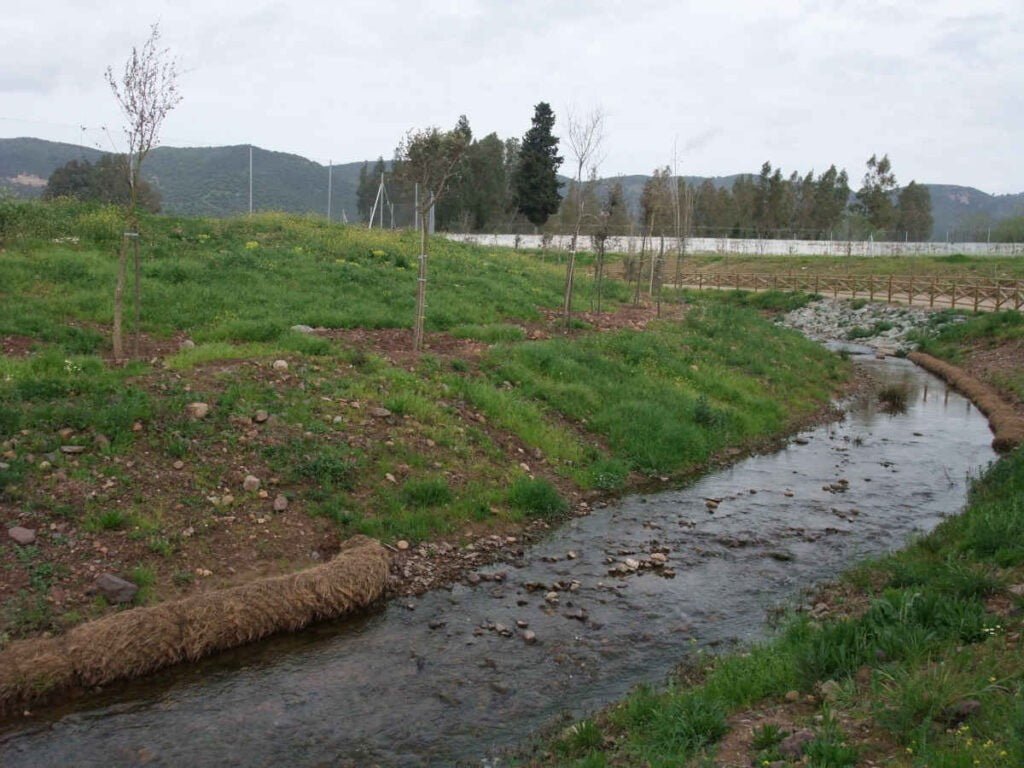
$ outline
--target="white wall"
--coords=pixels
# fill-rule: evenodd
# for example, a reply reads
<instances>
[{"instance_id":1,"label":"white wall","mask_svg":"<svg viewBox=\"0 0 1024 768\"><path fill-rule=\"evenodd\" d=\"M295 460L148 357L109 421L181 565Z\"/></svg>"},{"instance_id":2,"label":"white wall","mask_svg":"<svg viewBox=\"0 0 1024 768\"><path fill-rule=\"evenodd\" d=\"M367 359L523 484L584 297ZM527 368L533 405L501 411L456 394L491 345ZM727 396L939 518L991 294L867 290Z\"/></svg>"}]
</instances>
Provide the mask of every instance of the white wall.
<instances>
[{"instance_id":1,"label":"white wall","mask_svg":"<svg viewBox=\"0 0 1024 768\"><path fill-rule=\"evenodd\" d=\"M688 253L709 253L756 256L818 255L823 256L937 256L955 254L986 256L1024 256L1024 243L991 243L899 242L782 240L733 239L728 238L687 238L686 249ZM444 233L450 240L493 246L539 249L542 245L542 235L478 234L464 234ZM623 254L640 251L640 237L610 237L606 244L606 252ZM549 248L568 251L571 236L555 235ZM665 254L675 254L675 238L665 237ZM591 249L589 238L585 237L580 240L580 249ZM660 240L655 239L655 247L660 247Z\"/></svg>"}]
</instances>

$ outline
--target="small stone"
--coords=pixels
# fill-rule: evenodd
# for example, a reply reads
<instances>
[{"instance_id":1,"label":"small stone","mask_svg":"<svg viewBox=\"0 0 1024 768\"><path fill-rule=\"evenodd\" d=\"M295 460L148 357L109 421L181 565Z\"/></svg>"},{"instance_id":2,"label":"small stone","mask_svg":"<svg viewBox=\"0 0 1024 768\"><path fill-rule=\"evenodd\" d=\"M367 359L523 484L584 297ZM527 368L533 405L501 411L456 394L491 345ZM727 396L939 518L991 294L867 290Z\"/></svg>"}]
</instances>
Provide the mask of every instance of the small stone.
<instances>
[{"instance_id":1,"label":"small stone","mask_svg":"<svg viewBox=\"0 0 1024 768\"><path fill-rule=\"evenodd\" d=\"M303 324L296 324L291 327L292 331L305 334L310 334L314 332L314 329L310 326Z\"/></svg>"},{"instance_id":2,"label":"small stone","mask_svg":"<svg viewBox=\"0 0 1024 768\"><path fill-rule=\"evenodd\" d=\"M834 680L830 679L823 682L819 685L819 691L824 701L833 702L837 700L841 693L842 689L839 683Z\"/></svg>"},{"instance_id":3,"label":"small stone","mask_svg":"<svg viewBox=\"0 0 1024 768\"><path fill-rule=\"evenodd\" d=\"M245 477L243 481L243 489L247 492L251 493L259 490L260 484L260 480L255 476L250 474Z\"/></svg>"},{"instance_id":4,"label":"small stone","mask_svg":"<svg viewBox=\"0 0 1024 768\"><path fill-rule=\"evenodd\" d=\"M269 415L267 411L262 409L256 411L253 417L253 421L260 424L264 423L269 419Z\"/></svg>"},{"instance_id":5,"label":"small stone","mask_svg":"<svg viewBox=\"0 0 1024 768\"><path fill-rule=\"evenodd\" d=\"M525 629L529 626L529 622L522 619L516 621L517 627L521 629Z\"/></svg>"},{"instance_id":6,"label":"small stone","mask_svg":"<svg viewBox=\"0 0 1024 768\"><path fill-rule=\"evenodd\" d=\"M225 494L220 500L221 506L227 506L231 505L234 501L233 495L229 494Z\"/></svg>"},{"instance_id":7,"label":"small stone","mask_svg":"<svg viewBox=\"0 0 1024 768\"><path fill-rule=\"evenodd\" d=\"M58 435L62 441L66 441L70 439L74 434L75 430L71 428L64 428L58 431Z\"/></svg>"},{"instance_id":8,"label":"small stone","mask_svg":"<svg viewBox=\"0 0 1024 768\"><path fill-rule=\"evenodd\" d=\"M379 418L384 418L388 417L392 415L391 411L385 408L381 407L374 407L369 409L369 413L373 416Z\"/></svg>"},{"instance_id":9,"label":"small stone","mask_svg":"<svg viewBox=\"0 0 1024 768\"><path fill-rule=\"evenodd\" d=\"M396 484L397 484L397 480L395 476L391 473L386 473L385 476L386 480L391 483Z\"/></svg>"},{"instance_id":10,"label":"small stone","mask_svg":"<svg viewBox=\"0 0 1024 768\"><path fill-rule=\"evenodd\" d=\"M288 361L281 359L273 361L272 368L277 371L287 371L289 367Z\"/></svg>"},{"instance_id":11,"label":"small stone","mask_svg":"<svg viewBox=\"0 0 1024 768\"><path fill-rule=\"evenodd\" d=\"M786 702L790 703L794 703L800 701L800 693L795 690L791 690L786 693L784 697Z\"/></svg>"},{"instance_id":12,"label":"small stone","mask_svg":"<svg viewBox=\"0 0 1024 768\"><path fill-rule=\"evenodd\" d=\"M667 561L667 555L660 552L656 552L651 554L650 559L655 566L664 565Z\"/></svg>"},{"instance_id":13,"label":"small stone","mask_svg":"<svg viewBox=\"0 0 1024 768\"><path fill-rule=\"evenodd\" d=\"M952 726L958 725L976 714L981 710L982 706L980 701L973 699L965 699L943 710L942 717L945 722Z\"/></svg>"},{"instance_id":14,"label":"small stone","mask_svg":"<svg viewBox=\"0 0 1024 768\"><path fill-rule=\"evenodd\" d=\"M559 597L558 593L554 591L549 591L545 596L545 601L551 604L559 603Z\"/></svg>"},{"instance_id":15,"label":"small stone","mask_svg":"<svg viewBox=\"0 0 1024 768\"><path fill-rule=\"evenodd\" d=\"M536 644L537 642L537 637L535 632L528 629L522 632L522 638L524 642L529 645Z\"/></svg>"},{"instance_id":16,"label":"small stone","mask_svg":"<svg viewBox=\"0 0 1024 768\"><path fill-rule=\"evenodd\" d=\"M119 604L131 602L138 590L138 585L109 573L105 573L98 577L95 583L96 588L108 602Z\"/></svg>"},{"instance_id":17,"label":"small stone","mask_svg":"<svg viewBox=\"0 0 1024 768\"><path fill-rule=\"evenodd\" d=\"M135 421L132 426L132 431L138 433L142 432L145 426L139 421Z\"/></svg>"},{"instance_id":18,"label":"small stone","mask_svg":"<svg viewBox=\"0 0 1024 768\"><path fill-rule=\"evenodd\" d=\"M568 551L566 557L570 560L574 560L578 558L578 553L574 551Z\"/></svg>"},{"instance_id":19,"label":"small stone","mask_svg":"<svg viewBox=\"0 0 1024 768\"><path fill-rule=\"evenodd\" d=\"M815 739L814 733L808 729L802 729L792 734L779 743L778 747L778 751L781 756L790 760L797 760L803 755L804 747Z\"/></svg>"},{"instance_id":20,"label":"small stone","mask_svg":"<svg viewBox=\"0 0 1024 768\"><path fill-rule=\"evenodd\" d=\"M428 626L431 630L435 630L446 626L446 621L439 619L433 619L428 622Z\"/></svg>"},{"instance_id":21,"label":"small stone","mask_svg":"<svg viewBox=\"0 0 1024 768\"><path fill-rule=\"evenodd\" d=\"M172 467L176 470L181 470L183 469L185 465L183 461L181 460L177 460L173 463Z\"/></svg>"},{"instance_id":22,"label":"small stone","mask_svg":"<svg viewBox=\"0 0 1024 768\"><path fill-rule=\"evenodd\" d=\"M20 545L25 546L29 545L35 542L36 538L36 534L35 530L26 528L21 526L14 526L8 530L8 536L14 541Z\"/></svg>"},{"instance_id":23,"label":"small stone","mask_svg":"<svg viewBox=\"0 0 1024 768\"><path fill-rule=\"evenodd\" d=\"M272 507L275 512L282 512L286 510L289 503L287 497L282 494L278 494L274 499Z\"/></svg>"},{"instance_id":24,"label":"small stone","mask_svg":"<svg viewBox=\"0 0 1024 768\"><path fill-rule=\"evenodd\" d=\"M213 575L213 573L211 570L204 568L200 567L195 569L196 574L201 577L209 577Z\"/></svg>"},{"instance_id":25,"label":"small stone","mask_svg":"<svg viewBox=\"0 0 1024 768\"><path fill-rule=\"evenodd\" d=\"M192 419L203 419L209 414L210 410L209 404L202 402L191 402L186 407L186 412Z\"/></svg>"},{"instance_id":26,"label":"small stone","mask_svg":"<svg viewBox=\"0 0 1024 768\"><path fill-rule=\"evenodd\" d=\"M111 443L110 439L105 435L101 434L97 434L93 440L94 445L98 448L102 450L108 448Z\"/></svg>"},{"instance_id":27,"label":"small stone","mask_svg":"<svg viewBox=\"0 0 1024 768\"><path fill-rule=\"evenodd\" d=\"M45 471L51 469L52 465L50 461L45 460L40 462L38 466L40 470Z\"/></svg>"},{"instance_id":28,"label":"small stone","mask_svg":"<svg viewBox=\"0 0 1024 768\"><path fill-rule=\"evenodd\" d=\"M632 558L628 558L623 562L629 571L637 571L640 566L640 562L637 560Z\"/></svg>"},{"instance_id":29,"label":"small stone","mask_svg":"<svg viewBox=\"0 0 1024 768\"><path fill-rule=\"evenodd\" d=\"M399 540L396 544L396 548L401 551L405 551L409 549L410 543L406 540Z\"/></svg>"}]
</instances>

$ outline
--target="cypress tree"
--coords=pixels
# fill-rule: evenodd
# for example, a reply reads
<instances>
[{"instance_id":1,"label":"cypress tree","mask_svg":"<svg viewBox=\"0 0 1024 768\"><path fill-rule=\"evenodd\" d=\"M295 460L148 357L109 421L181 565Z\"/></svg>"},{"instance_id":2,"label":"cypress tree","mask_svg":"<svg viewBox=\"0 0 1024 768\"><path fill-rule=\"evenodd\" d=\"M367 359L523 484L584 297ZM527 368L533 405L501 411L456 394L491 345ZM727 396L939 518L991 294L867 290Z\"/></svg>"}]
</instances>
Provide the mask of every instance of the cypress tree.
<instances>
[{"instance_id":1,"label":"cypress tree","mask_svg":"<svg viewBox=\"0 0 1024 768\"><path fill-rule=\"evenodd\" d=\"M557 171L564 159L558 155L558 138L551 133L556 119L548 103L541 102L536 105L531 128L525 133L521 146L515 186L518 209L535 227L544 224L550 215L558 211L561 198L558 191Z\"/></svg>"}]
</instances>

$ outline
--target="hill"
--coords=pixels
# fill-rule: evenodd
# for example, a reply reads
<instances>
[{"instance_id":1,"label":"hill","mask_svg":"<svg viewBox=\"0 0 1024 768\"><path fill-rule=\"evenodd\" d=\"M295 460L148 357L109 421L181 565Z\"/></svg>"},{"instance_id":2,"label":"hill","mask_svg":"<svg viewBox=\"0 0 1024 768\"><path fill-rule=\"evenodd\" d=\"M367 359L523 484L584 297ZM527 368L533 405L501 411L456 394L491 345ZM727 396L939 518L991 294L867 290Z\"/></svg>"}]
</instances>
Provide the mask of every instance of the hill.
<instances>
[{"instance_id":1,"label":"hill","mask_svg":"<svg viewBox=\"0 0 1024 768\"><path fill-rule=\"evenodd\" d=\"M249 145L221 147L157 147L145 165L144 176L160 190L165 212L184 215L225 216L248 211L249 186ZM299 213L326 213L328 167L298 155L253 147L253 205L256 210L276 210ZM1024 194L992 195L971 187L945 184L925 184L932 196L934 221L933 239L984 239L988 227L995 221L1024 214ZM104 153L92 148L31 138L0 139L0 187L29 198L41 194L51 171L72 159L96 160ZM350 220L356 217L356 192L361 161L333 165L332 214L340 221L343 211ZM648 175L630 175L613 178L623 185L628 203L635 208ZM731 186L738 174L712 178L717 186ZM686 177L687 181L698 185L705 177ZM602 179L602 186L609 184L612 178Z\"/></svg>"},{"instance_id":2,"label":"hill","mask_svg":"<svg viewBox=\"0 0 1024 768\"><path fill-rule=\"evenodd\" d=\"M173 214L223 217L248 211L249 186L249 145L182 148L157 147L144 164L144 178L159 189L165 211ZM296 155L253 147L253 208L258 211L273 210L301 213L327 213L328 167ZM0 186L24 197L34 197L41 194L47 179L54 169L72 160L87 160L94 162L105 153L92 148L31 138L0 139ZM342 210L352 219L356 211L355 195L361 161L333 166L332 217L341 220Z\"/></svg>"}]
</instances>

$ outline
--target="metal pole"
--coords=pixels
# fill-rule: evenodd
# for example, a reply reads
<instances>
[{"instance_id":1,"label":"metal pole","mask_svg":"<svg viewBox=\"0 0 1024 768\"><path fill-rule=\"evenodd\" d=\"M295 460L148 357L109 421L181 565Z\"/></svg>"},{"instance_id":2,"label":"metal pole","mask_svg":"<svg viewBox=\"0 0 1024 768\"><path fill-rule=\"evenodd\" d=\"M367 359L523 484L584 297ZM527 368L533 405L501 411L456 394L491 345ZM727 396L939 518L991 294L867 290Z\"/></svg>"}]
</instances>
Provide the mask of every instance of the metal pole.
<instances>
[{"instance_id":1,"label":"metal pole","mask_svg":"<svg viewBox=\"0 0 1024 768\"><path fill-rule=\"evenodd\" d=\"M251 216L253 212L253 148L251 144L249 147L249 215Z\"/></svg>"},{"instance_id":2,"label":"metal pole","mask_svg":"<svg viewBox=\"0 0 1024 768\"><path fill-rule=\"evenodd\" d=\"M384 228L384 215L383 204L384 202L383 195L385 191L384 182L384 172L381 173L380 188L381 197L380 218L380 229L383 230Z\"/></svg>"}]
</instances>

